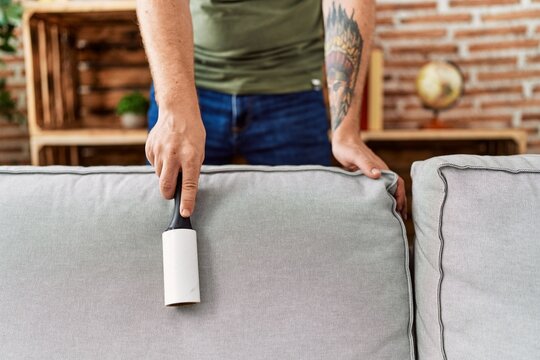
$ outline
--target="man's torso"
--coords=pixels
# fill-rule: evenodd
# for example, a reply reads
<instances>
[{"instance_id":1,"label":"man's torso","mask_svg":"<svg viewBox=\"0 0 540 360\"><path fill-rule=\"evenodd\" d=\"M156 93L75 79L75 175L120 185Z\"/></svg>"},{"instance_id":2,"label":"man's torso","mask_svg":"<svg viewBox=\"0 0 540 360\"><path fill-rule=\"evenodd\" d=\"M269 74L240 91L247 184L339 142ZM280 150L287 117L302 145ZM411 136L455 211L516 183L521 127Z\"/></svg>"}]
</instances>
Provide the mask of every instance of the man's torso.
<instances>
[{"instance_id":1,"label":"man's torso","mask_svg":"<svg viewBox=\"0 0 540 360\"><path fill-rule=\"evenodd\" d=\"M324 54L323 31L321 0L192 0L190 6L193 19L195 46L195 73L198 86L221 92L237 94L268 94L301 91L310 89L312 79L321 79Z\"/></svg>"}]
</instances>

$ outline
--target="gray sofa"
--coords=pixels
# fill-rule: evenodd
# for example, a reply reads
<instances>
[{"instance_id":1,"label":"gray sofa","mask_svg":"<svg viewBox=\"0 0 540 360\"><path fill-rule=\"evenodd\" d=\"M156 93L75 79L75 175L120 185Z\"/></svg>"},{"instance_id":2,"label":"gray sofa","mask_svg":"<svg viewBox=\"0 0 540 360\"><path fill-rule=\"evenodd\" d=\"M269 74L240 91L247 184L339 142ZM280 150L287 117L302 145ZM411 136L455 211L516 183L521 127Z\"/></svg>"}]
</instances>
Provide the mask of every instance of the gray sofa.
<instances>
[{"instance_id":1,"label":"gray sofa","mask_svg":"<svg viewBox=\"0 0 540 360\"><path fill-rule=\"evenodd\" d=\"M451 156L416 163L413 169L413 213L417 237L415 244L415 311L404 226L394 209L395 174L386 171L380 181L334 168L310 167L264 167L232 166L203 168L196 212L191 221L198 234L201 304L172 309L163 306L161 234L169 222L173 203L160 198L156 176L149 167L0 167L0 358L5 359L409 359L538 359L540 324L540 231L536 221L540 218L540 156L496 157ZM413 339L413 317L416 324L417 355Z\"/></svg>"},{"instance_id":2,"label":"gray sofa","mask_svg":"<svg viewBox=\"0 0 540 360\"><path fill-rule=\"evenodd\" d=\"M413 308L406 239L403 224L394 209L395 174L386 172L380 182L338 169L314 167L205 167L201 175L197 207L192 223L198 234L201 303L190 307L170 308L163 307L163 288L161 234L169 223L173 204L159 196L157 177L149 167L41 168L24 167L0 169L0 341L0 359L397 359L414 359L412 334Z\"/></svg>"}]
</instances>

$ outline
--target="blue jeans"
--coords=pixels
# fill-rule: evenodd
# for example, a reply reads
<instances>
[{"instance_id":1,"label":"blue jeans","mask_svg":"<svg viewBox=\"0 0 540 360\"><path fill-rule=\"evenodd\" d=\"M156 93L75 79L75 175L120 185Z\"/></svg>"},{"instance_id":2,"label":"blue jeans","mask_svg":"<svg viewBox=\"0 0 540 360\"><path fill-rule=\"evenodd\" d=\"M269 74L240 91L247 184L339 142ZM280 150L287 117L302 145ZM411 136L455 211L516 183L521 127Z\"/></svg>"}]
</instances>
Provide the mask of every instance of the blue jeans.
<instances>
[{"instance_id":1,"label":"blue jeans","mask_svg":"<svg viewBox=\"0 0 540 360\"><path fill-rule=\"evenodd\" d=\"M317 90L294 93L266 95L233 95L197 88L202 119L206 130L205 164L218 165L230 163L235 155L243 156L250 165L290 165L313 164L329 166L331 162L331 148L328 136L329 125L322 92ZM158 110L152 86L150 93L151 104L148 113L149 131L158 120Z\"/></svg>"}]
</instances>

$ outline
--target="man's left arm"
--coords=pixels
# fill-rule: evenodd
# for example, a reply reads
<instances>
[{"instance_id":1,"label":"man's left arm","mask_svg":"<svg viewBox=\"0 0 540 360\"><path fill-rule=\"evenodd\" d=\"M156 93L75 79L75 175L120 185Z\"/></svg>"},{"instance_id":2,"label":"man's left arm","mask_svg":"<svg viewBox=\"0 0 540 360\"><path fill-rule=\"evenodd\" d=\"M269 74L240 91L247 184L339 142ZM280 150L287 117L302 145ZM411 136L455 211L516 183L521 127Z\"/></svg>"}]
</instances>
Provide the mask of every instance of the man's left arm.
<instances>
[{"instance_id":1,"label":"man's left arm","mask_svg":"<svg viewBox=\"0 0 540 360\"><path fill-rule=\"evenodd\" d=\"M373 178L380 178L382 169L388 169L387 165L365 145L360 136L360 110L365 77L369 61L375 18L375 0L322 0L325 29L325 60L332 129L332 150L335 157L342 165L351 170L359 169L367 176ZM403 179L399 178L398 185L395 196L397 201L397 210L406 218L407 206Z\"/></svg>"}]
</instances>

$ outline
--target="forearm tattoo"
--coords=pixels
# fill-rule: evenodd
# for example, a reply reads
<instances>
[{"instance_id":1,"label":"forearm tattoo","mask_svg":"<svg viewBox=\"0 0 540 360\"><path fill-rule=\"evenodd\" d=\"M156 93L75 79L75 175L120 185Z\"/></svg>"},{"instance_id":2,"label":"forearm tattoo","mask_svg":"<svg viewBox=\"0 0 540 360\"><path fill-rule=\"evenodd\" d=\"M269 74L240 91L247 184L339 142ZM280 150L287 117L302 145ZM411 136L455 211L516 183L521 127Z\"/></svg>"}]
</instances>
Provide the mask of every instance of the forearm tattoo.
<instances>
[{"instance_id":1,"label":"forearm tattoo","mask_svg":"<svg viewBox=\"0 0 540 360\"><path fill-rule=\"evenodd\" d=\"M325 57L330 106L330 111L333 131L337 129L347 114L353 97L362 54L363 41L357 21L354 18L354 9L349 17L344 9L339 5L336 7L335 1L326 17L325 26Z\"/></svg>"}]
</instances>

